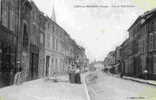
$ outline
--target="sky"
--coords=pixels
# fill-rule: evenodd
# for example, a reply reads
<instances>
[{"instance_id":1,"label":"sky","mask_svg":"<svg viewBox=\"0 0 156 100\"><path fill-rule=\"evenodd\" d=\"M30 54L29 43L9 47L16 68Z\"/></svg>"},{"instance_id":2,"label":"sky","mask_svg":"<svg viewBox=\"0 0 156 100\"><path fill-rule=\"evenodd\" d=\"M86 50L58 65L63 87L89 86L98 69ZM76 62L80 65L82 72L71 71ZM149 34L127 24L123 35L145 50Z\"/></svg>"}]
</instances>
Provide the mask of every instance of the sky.
<instances>
[{"instance_id":1,"label":"sky","mask_svg":"<svg viewBox=\"0 0 156 100\"><path fill-rule=\"evenodd\" d=\"M82 46L86 49L86 53L88 57L91 61L96 60L104 60L104 59L110 51L115 50L115 48L121 44L127 37L128 39L128 34L127 29L131 26L138 16L144 13L144 12L153 8L156 6L156 1L154 0L54 0L33 0L37 5L41 11L42 11L47 15L51 17L52 16L54 12L52 11L55 11L56 21L60 26L66 30L69 34L78 44ZM120 5L124 5L124 7L122 6Z\"/></svg>"}]
</instances>

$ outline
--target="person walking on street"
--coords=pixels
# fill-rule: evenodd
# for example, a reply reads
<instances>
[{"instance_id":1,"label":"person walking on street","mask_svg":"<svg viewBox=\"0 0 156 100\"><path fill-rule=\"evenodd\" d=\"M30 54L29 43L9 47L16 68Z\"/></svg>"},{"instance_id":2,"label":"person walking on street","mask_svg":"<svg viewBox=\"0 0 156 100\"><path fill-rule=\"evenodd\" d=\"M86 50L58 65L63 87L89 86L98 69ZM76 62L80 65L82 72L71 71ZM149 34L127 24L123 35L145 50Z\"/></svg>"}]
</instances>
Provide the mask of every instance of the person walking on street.
<instances>
[{"instance_id":1,"label":"person walking on street","mask_svg":"<svg viewBox=\"0 0 156 100\"><path fill-rule=\"evenodd\" d=\"M71 84L71 77L72 73L71 75L72 71L71 70L72 66L70 65L69 64L68 69L69 81Z\"/></svg>"},{"instance_id":2,"label":"person walking on street","mask_svg":"<svg viewBox=\"0 0 156 100\"><path fill-rule=\"evenodd\" d=\"M57 76L55 71L54 73L53 71L53 79L54 77L53 81L55 82L58 82Z\"/></svg>"},{"instance_id":3,"label":"person walking on street","mask_svg":"<svg viewBox=\"0 0 156 100\"><path fill-rule=\"evenodd\" d=\"M146 69L143 71L145 80L149 79L148 78L148 70Z\"/></svg>"},{"instance_id":4,"label":"person walking on street","mask_svg":"<svg viewBox=\"0 0 156 100\"><path fill-rule=\"evenodd\" d=\"M79 66L78 65L75 71L75 83L81 84L81 83L80 70Z\"/></svg>"},{"instance_id":5,"label":"person walking on street","mask_svg":"<svg viewBox=\"0 0 156 100\"><path fill-rule=\"evenodd\" d=\"M75 83L75 65L73 63L69 68L69 73L68 71L69 75L69 79L70 83Z\"/></svg>"}]
</instances>

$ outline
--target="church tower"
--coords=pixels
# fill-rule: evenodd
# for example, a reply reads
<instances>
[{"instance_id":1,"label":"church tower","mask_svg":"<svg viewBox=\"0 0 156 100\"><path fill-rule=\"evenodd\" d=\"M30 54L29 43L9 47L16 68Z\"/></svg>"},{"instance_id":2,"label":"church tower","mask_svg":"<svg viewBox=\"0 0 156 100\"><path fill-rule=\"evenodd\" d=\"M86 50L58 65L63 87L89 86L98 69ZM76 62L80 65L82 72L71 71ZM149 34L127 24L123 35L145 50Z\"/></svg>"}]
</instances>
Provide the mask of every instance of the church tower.
<instances>
[{"instance_id":1,"label":"church tower","mask_svg":"<svg viewBox=\"0 0 156 100\"><path fill-rule=\"evenodd\" d=\"M51 19L55 22L56 22L56 18L55 11L55 0L53 0L52 9Z\"/></svg>"}]
</instances>

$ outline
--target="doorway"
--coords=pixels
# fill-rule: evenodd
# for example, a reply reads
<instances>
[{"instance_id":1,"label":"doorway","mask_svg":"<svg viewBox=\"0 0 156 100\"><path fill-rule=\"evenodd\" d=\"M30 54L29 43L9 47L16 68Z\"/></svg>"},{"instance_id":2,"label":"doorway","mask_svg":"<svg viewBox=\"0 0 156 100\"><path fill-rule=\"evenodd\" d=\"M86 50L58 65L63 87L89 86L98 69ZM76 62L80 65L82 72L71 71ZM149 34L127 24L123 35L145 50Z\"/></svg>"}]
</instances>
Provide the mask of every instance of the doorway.
<instances>
[{"instance_id":1,"label":"doorway","mask_svg":"<svg viewBox=\"0 0 156 100\"><path fill-rule=\"evenodd\" d=\"M15 73L15 51L13 50L14 48L10 45L6 43L0 42L0 87L8 86L9 85L13 84L13 81Z\"/></svg>"},{"instance_id":2,"label":"doorway","mask_svg":"<svg viewBox=\"0 0 156 100\"><path fill-rule=\"evenodd\" d=\"M31 53L30 58L30 80L33 80L38 78L38 64L39 58L39 54L35 53Z\"/></svg>"},{"instance_id":3,"label":"doorway","mask_svg":"<svg viewBox=\"0 0 156 100\"><path fill-rule=\"evenodd\" d=\"M46 76L50 75L49 74L49 64L50 56L46 56Z\"/></svg>"}]
</instances>

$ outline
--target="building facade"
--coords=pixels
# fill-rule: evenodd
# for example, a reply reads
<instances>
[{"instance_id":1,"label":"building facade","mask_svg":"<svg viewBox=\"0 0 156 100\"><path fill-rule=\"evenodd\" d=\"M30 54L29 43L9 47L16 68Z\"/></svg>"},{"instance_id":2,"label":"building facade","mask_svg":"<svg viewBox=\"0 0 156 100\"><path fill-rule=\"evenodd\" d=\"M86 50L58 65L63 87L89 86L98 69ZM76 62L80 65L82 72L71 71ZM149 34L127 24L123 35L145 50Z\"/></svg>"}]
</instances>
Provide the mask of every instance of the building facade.
<instances>
[{"instance_id":1,"label":"building facade","mask_svg":"<svg viewBox=\"0 0 156 100\"><path fill-rule=\"evenodd\" d=\"M122 71L125 75L129 75L131 76L143 78L145 73L144 74L145 69L148 73L148 78L151 79L156 79L156 58L155 54L156 44L156 23L156 17L155 19L156 14L156 10L154 8L153 10L145 12L143 15L139 16L136 20L128 30L129 34L129 38L123 42L123 44L119 46L120 48L120 61L123 62Z\"/></svg>"},{"instance_id":2,"label":"building facade","mask_svg":"<svg viewBox=\"0 0 156 100\"><path fill-rule=\"evenodd\" d=\"M50 75L51 76L55 73L59 74L63 74L64 62L65 58L64 57L64 49L62 43L64 43L64 32L63 34L64 30L63 29L48 17L47 16L46 27L46 33L45 38L46 36L45 41L46 41L45 48L46 52L45 50L45 56L46 60L45 61L46 65L45 69L46 71L45 75L48 76Z\"/></svg>"},{"instance_id":3,"label":"building facade","mask_svg":"<svg viewBox=\"0 0 156 100\"><path fill-rule=\"evenodd\" d=\"M116 64L116 62L115 51L111 51L111 53L110 51L104 60L104 67L108 69L110 69L114 67L112 66Z\"/></svg>"},{"instance_id":4,"label":"building facade","mask_svg":"<svg viewBox=\"0 0 156 100\"><path fill-rule=\"evenodd\" d=\"M55 73L56 74L67 74L69 66L77 61L78 61L79 64L85 62L86 64L85 60L82 60L83 58L87 59L86 55L85 54L85 50L81 47L80 49L80 46L76 44L76 43L68 34L65 30L58 25L58 24L48 17L47 16L46 27L45 42L46 40L45 49L45 59L46 57L45 64L46 62L45 69L46 71L45 76L51 76ZM81 64L81 66L85 66L83 65ZM81 61L80 60L81 58Z\"/></svg>"},{"instance_id":5,"label":"building facade","mask_svg":"<svg viewBox=\"0 0 156 100\"><path fill-rule=\"evenodd\" d=\"M59 74L66 74L68 70L69 65L73 62L75 61L75 57L79 57L79 59L86 59L85 50L76 43L69 35L66 31L50 18L46 16L41 12L33 1L25 0L0 0L0 87L1 87L13 84L13 83L18 72L20 72L21 79L20 80L24 81L33 80L39 78L41 78L47 76L52 76L54 73ZM78 62L84 63L84 61L82 60ZM80 51L76 53L75 52L74 50Z\"/></svg>"},{"instance_id":6,"label":"building facade","mask_svg":"<svg viewBox=\"0 0 156 100\"><path fill-rule=\"evenodd\" d=\"M43 62L41 67L44 67L43 63L45 63L39 59L42 59L41 54L43 55L44 53L44 33L40 36L41 30L41 20L34 20L33 17L34 17L33 12L37 12L37 14L39 14L42 12L33 11L37 8L35 8L33 2L26 0L1 0L0 4L1 18L0 16L1 20L0 26L2 26L0 35L2 35L1 42L1 62L2 62L0 70L1 72L1 84L2 88L4 82L4 85L9 85L13 84L15 77L16 73L18 72L22 72L21 76L21 80L25 81L34 79L39 78L41 72L39 71L41 63L42 62ZM35 23L38 28L36 31L32 28L34 23ZM42 35L43 36L42 45L40 39ZM39 17L39 15L35 16ZM37 61L32 61L35 60Z\"/></svg>"},{"instance_id":7,"label":"building facade","mask_svg":"<svg viewBox=\"0 0 156 100\"><path fill-rule=\"evenodd\" d=\"M0 83L0 87L2 87L6 85L12 84L12 82L14 74L14 70L16 66L16 47L17 39L19 16L19 12L18 14L19 8L18 10L19 5L17 4L20 3L16 0L8 1L10 0L1 0L0 3L0 79L1 79Z\"/></svg>"}]
</instances>

